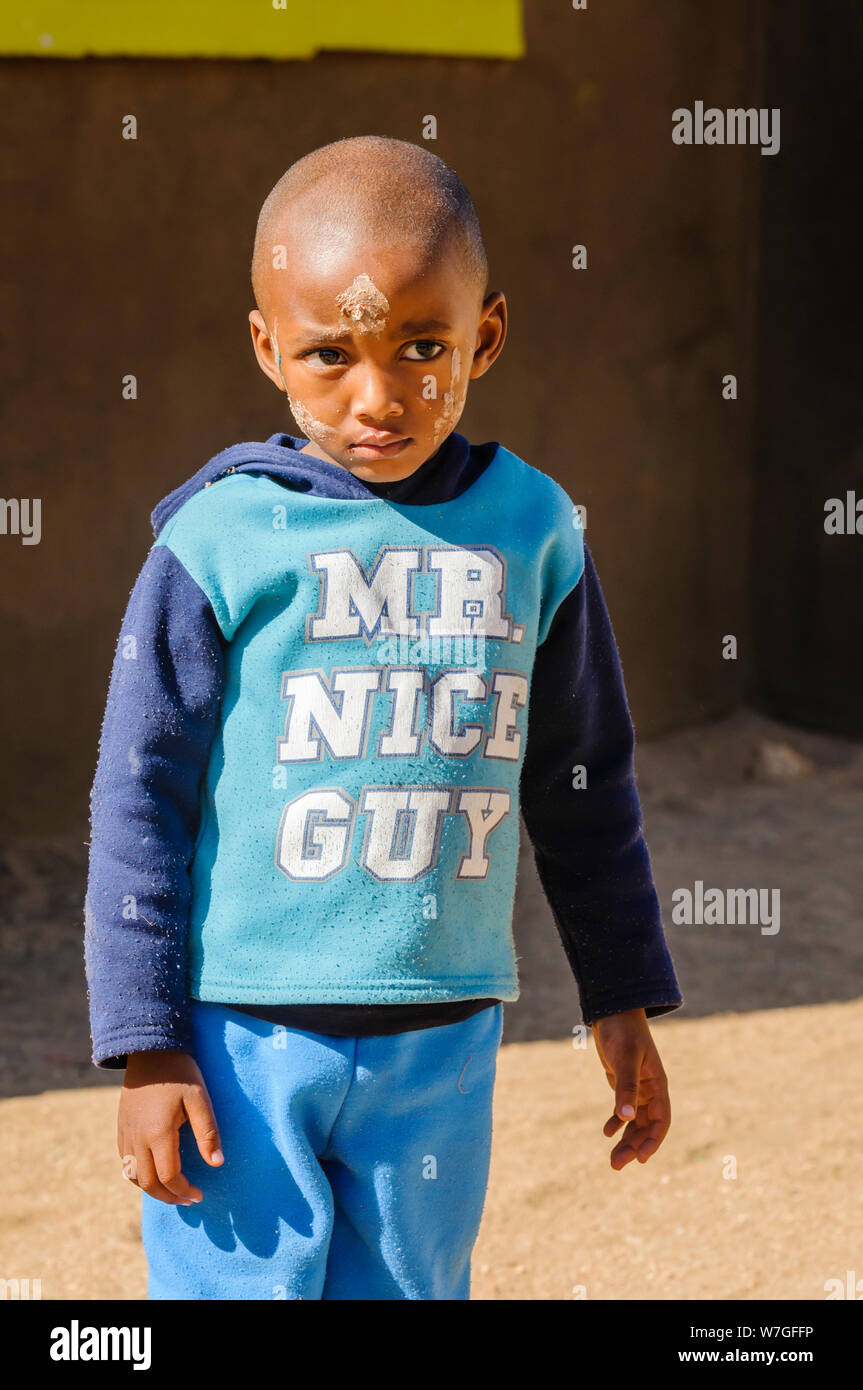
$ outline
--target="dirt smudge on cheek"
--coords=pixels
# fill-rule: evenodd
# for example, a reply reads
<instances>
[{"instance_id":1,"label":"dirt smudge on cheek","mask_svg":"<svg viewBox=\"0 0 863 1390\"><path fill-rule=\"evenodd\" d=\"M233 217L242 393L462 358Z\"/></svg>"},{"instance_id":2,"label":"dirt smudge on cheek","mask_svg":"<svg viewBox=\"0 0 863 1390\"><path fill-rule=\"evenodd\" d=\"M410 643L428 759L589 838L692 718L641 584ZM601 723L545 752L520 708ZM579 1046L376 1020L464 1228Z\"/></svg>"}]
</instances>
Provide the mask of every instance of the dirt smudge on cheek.
<instances>
[{"instance_id":1,"label":"dirt smudge on cheek","mask_svg":"<svg viewBox=\"0 0 863 1390\"><path fill-rule=\"evenodd\" d=\"M446 435L453 429L459 417L463 404L464 396L461 386L461 355L458 348L452 348L450 386L442 398L442 407L434 426L433 435L433 443L437 447Z\"/></svg>"},{"instance_id":2,"label":"dirt smudge on cheek","mask_svg":"<svg viewBox=\"0 0 863 1390\"><path fill-rule=\"evenodd\" d=\"M320 442L324 442L333 438L337 435L337 430L316 419L303 403L288 396L291 411L301 430L308 438Z\"/></svg>"},{"instance_id":3,"label":"dirt smudge on cheek","mask_svg":"<svg viewBox=\"0 0 863 1390\"><path fill-rule=\"evenodd\" d=\"M300 429L308 438L322 443L337 436L337 430L316 419L301 400L291 398L281 367L281 354L278 341L278 318L274 316L272 332L272 340L276 355L276 365L292 413Z\"/></svg>"}]
</instances>

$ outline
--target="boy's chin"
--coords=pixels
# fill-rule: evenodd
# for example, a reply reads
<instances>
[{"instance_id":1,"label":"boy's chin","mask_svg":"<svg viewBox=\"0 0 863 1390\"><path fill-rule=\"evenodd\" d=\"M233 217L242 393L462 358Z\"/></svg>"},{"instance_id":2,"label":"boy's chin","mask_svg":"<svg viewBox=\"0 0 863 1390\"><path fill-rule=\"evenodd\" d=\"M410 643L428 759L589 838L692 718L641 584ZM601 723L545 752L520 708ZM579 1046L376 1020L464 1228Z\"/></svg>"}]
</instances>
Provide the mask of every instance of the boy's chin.
<instances>
[{"instance_id":1,"label":"boy's chin","mask_svg":"<svg viewBox=\"0 0 863 1390\"><path fill-rule=\"evenodd\" d=\"M343 465L363 480L384 482L396 481L413 473L441 447L430 442L422 444L412 440L406 447L390 455L374 455L370 451L349 449L342 454Z\"/></svg>"}]
</instances>

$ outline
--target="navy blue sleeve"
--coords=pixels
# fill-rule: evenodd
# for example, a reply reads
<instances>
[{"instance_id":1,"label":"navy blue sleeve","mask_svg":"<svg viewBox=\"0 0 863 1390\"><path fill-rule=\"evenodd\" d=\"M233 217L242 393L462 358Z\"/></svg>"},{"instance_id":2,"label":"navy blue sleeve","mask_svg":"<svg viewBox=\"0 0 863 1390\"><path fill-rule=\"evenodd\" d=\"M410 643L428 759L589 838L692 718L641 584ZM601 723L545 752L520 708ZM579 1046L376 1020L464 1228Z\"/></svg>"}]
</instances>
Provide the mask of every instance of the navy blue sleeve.
<instances>
[{"instance_id":1,"label":"navy blue sleeve","mask_svg":"<svg viewBox=\"0 0 863 1390\"><path fill-rule=\"evenodd\" d=\"M224 679L224 640L207 597L165 545L152 547L130 596L115 654L91 799L91 831L85 913L85 950L94 1062L105 1069L123 1067L130 1052L189 1048L186 942L191 891L189 868L199 829L201 783L217 724Z\"/></svg>"},{"instance_id":2,"label":"navy blue sleeve","mask_svg":"<svg viewBox=\"0 0 863 1390\"><path fill-rule=\"evenodd\" d=\"M585 545L585 569L579 582L560 604L544 642L537 648L528 711L528 733L520 787L521 807L541 881L578 987L583 1017L587 1024L610 1014L643 1007L648 1017L667 1013L683 1002L666 942L647 848L642 831L642 817L634 770L634 735L619 657L610 621L591 555ZM587 784L579 788L579 765Z\"/></svg>"}]
</instances>

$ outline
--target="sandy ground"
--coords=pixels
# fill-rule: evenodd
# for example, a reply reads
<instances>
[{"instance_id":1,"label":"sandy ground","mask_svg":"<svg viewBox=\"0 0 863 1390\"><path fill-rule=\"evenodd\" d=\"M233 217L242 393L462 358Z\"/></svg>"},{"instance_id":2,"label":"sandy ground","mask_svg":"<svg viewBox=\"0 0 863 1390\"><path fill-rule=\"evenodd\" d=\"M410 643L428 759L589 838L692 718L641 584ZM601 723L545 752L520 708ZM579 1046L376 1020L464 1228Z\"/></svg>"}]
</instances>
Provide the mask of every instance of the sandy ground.
<instances>
[{"instance_id":1,"label":"sandy ground","mask_svg":"<svg viewBox=\"0 0 863 1390\"><path fill-rule=\"evenodd\" d=\"M647 830L668 934L687 1000L685 1010L656 1024L656 1034L671 1082L675 1122L663 1148L648 1164L613 1173L601 1127L610 1110L610 1092L591 1046L574 1048L570 1036L578 1017L575 989L524 842L515 924L524 994L507 1009L496 1096L491 1184L474 1263L473 1298L486 1300L823 1298L828 1279L863 1278L863 1223L859 1200L863 1173L856 1108L863 1027L859 904L863 887L863 748L858 744L783 728L745 712L724 722L640 747L638 766ZM40 1279L45 1299L143 1298L146 1274L138 1236L138 1195L121 1180L114 1144L117 1077L91 1068L81 964L81 908L84 836L0 846L2 904L0 1163L4 1177L0 1232L0 1278ZM775 936L762 935L757 926L672 926L671 893L699 878L708 886L781 888L781 928ZM765 738L788 743L812 762L810 775L780 786L749 776L755 750Z\"/></svg>"},{"instance_id":2,"label":"sandy ground","mask_svg":"<svg viewBox=\"0 0 863 1390\"><path fill-rule=\"evenodd\" d=\"M473 1298L487 1300L653 1299L825 1299L825 1282L854 1270L863 1280L863 1172L853 1066L863 1050L863 1002L680 1021L656 1027L673 1090L674 1124L664 1146L649 1163L615 1173L608 1164L609 1143L600 1132L610 1110L607 1085L591 1046L579 1051L566 1041L511 1044L501 1050L496 1098L492 1172L482 1229L474 1260ZM114 1149L115 1095L101 1086L5 1100L0 1108L0 1162L4 1176L1 1266L6 1277L41 1279L44 1299L145 1298L146 1272L138 1235L139 1196L121 1179Z\"/></svg>"}]
</instances>

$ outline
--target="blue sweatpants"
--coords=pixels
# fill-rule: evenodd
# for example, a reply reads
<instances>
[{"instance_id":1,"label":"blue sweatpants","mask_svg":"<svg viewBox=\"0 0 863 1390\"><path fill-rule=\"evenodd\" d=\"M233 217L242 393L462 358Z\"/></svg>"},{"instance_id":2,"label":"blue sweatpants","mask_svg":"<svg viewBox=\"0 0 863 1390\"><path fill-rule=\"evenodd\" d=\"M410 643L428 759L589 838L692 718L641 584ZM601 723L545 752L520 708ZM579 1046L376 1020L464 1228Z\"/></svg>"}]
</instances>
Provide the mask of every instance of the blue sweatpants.
<instances>
[{"instance_id":1,"label":"blue sweatpants","mask_svg":"<svg viewBox=\"0 0 863 1390\"><path fill-rule=\"evenodd\" d=\"M383 1037L342 1038L283 1028L226 1007L192 1001L193 1051L210 1093L226 1159L221 1168L211 1168L200 1157L188 1123L179 1131L183 1173L204 1194L201 1204L173 1207L143 1194L142 1231L149 1268L149 1299L468 1300L471 1260L488 1182L494 1076L502 1026L502 1005L490 1007L459 1023Z\"/></svg>"}]
</instances>

